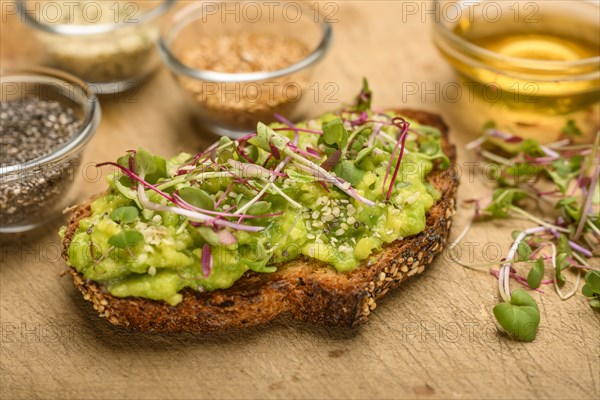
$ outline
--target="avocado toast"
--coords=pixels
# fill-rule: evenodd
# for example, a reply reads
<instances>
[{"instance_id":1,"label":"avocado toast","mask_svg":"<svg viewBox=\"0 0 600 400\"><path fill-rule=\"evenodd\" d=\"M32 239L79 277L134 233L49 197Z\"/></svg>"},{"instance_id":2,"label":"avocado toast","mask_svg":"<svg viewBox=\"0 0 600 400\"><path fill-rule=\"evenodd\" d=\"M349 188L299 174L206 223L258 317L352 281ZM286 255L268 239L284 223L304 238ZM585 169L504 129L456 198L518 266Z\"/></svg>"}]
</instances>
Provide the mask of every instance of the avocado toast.
<instances>
[{"instance_id":1,"label":"avocado toast","mask_svg":"<svg viewBox=\"0 0 600 400\"><path fill-rule=\"evenodd\" d=\"M449 232L458 180L454 167L455 149L447 140L447 129L439 117L425 112L406 110L370 111L370 94L366 87L352 108L295 125L281 117L281 123L258 126L256 133L236 141L224 139L197 156L181 155L167 162L140 149L110 164L118 171L109 180L109 191L79 206L61 232L65 257L76 285L104 319L133 330L161 333L188 332L213 332L265 323L286 312L298 319L324 325L352 327L365 320L375 306L376 300L408 278L422 272L442 250Z\"/></svg>"}]
</instances>

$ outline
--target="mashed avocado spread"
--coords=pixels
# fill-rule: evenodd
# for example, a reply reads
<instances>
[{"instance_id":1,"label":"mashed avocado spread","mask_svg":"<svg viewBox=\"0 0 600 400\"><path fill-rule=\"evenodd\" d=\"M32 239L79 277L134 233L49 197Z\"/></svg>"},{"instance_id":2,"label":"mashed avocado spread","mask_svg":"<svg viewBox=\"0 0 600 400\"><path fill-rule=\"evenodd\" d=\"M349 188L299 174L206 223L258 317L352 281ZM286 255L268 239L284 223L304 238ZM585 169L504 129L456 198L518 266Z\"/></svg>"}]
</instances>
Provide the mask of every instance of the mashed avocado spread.
<instances>
[{"instance_id":1,"label":"mashed avocado spread","mask_svg":"<svg viewBox=\"0 0 600 400\"><path fill-rule=\"evenodd\" d=\"M235 141L225 138L198 155L181 154L169 161L140 149L125 155L110 165L117 171L108 178L109 191L91 204L91 215L81 220L68 249L69 263L87 279L96 282L113 295L119 297L136 296L179 304L183 288L206 291L230 287L248 270L264 273L275 272L282 263L301 257L317 259L343 273L357 267L385 244L419 233L425 228L425 214L440 195L425 181L436 159L442 169L450 162L441 150L441 132L389 112L376 112L369 109L370 93L366 85L352 108L297 124L286 121L269 125L258 124L257 132Z\"/></svg>"}]
</instances>

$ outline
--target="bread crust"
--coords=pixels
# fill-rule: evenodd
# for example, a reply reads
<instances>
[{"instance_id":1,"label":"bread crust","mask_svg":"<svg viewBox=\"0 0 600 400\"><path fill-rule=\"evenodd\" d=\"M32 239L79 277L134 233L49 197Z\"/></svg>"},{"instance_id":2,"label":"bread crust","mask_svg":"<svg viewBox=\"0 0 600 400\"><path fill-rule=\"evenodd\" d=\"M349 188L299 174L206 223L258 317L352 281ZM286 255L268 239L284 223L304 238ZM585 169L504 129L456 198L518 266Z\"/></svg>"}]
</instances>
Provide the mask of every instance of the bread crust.
<instances>
[{"instance_id":1,"label":"bread crust","mask_svg":"<svg viewBox=\"0 0 600 400\"><path fill-rule=\"evenodd\" d=\"M382 251L375 254L376 261L368 265L363 265L347 273L338 273L334 269L312 259L302 258L283 264L273 273L256 273L248 270L230 289L201 292L184 289L182 302L176 306L171 306L165 302L133 297L118 298L103 290L94 282L85 280L74 268L70 268L74 283L102 318L131 330L150 333L217 332L266 323L287 312L299 320L329 326L353 327L365 321L371 312L375 309L377 300L409 278L422 272L443 249L446 243L455 211L455 196L458 185L458 175L455 167L456 155L455 147L448 141L448 128L439 116L424 111L408 110L398 110L398 112L421 123L441 129L443 137L443 150L451 161L451 167L445 170L436 169L426 178L441 194L441 198L427 213L425 230L417 235L385 245ZM80 220L90 215L91 198L75 210L69 219L63 242L63 258L67 261L67 251Z\"/></svg>"}]
</instances>

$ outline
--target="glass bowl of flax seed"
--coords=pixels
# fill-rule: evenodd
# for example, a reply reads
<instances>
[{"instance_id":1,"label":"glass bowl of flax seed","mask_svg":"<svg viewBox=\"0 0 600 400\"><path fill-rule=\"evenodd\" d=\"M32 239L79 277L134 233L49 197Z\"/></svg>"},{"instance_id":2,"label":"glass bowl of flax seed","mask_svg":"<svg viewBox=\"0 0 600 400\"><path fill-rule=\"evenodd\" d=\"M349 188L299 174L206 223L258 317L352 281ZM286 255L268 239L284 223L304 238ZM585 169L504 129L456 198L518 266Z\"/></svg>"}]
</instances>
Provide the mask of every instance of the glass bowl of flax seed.
<instances>
[{"instance_id":1,"label":"glass bowl of flax seed","mask_svg":"<svg viewBox=\"0 0 600 400\"><path fill-rule=\"evenodd\" d=\"M315 8L301 2L278 3L258 2L198 2L177 10L172 19L167 23L159 41L159 52L163 61L173 74L174 78L192 101L193 106L206 130L224 136L239 137L255 130L257 122L272 122L277 113L293 120L301 116L309 95L310 80L315 66L327 53L332 39L332 28L327 18Z\"/></svg>"},{"instance_id":2,"label":"glass bowl of flax seed","mask_svg":"<svg viewBox=\"0 0 600 400\"><path fill-rule=\"evenodd\" d=\"M54 69L37 67L20 69L0 69L0 233L13 233L27 231L38 227L59 216L62 210L73 202L83 176L79 171L82 152L94 134L100 120L100 105L94 93L85 83L71 75Z\"/></svg>"}]
</instances>

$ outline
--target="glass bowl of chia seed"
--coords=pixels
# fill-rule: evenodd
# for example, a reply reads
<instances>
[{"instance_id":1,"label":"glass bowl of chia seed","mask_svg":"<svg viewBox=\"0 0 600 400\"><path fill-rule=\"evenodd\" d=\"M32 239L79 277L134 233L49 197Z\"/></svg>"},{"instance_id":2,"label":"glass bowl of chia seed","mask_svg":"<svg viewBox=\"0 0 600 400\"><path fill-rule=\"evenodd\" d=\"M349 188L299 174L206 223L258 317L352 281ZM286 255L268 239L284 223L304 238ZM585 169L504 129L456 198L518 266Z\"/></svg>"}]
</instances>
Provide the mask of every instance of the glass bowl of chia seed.
<instances>
[{"instance_id":1,"label":"glass bowl of chia seed","mask_svg":"<svg viewBox=\"0 0 600 400\"><path fill-rule=\"evenodd\" d=\"M41 68L0 69L0 233L12 233L30 230L49 222L74 200L78 181L83 178L78 171L82 152L95 132L101 117L100 104L91 88L74 76L57 70Z\"/></svg>"},{"instance_id":2,"label":"glass bowl of chia seed","mask_svg":"<svg viewBox=\"0 0 600 400\"><path fill-rule=\"evenodd\" d=\"M37 37L43 45L50 65L69 72L83 79L98 94L113 94L131 89L148 77L160 63L156 51L156 43L159 36L159 18L170 9L175 0L142 0L138 1L126 0L99 1L93 0L68 1L18 0L17 4L22 20L35 31Z\"/></svg>"},{"instance_id":3,"label":"glass bowl of chia seed","mask_svg":"<svg viewBox=\"0 0 600 400\"><path fill-rule=\"evenodd\" d=\"M301 2L196 2L178 9L164 25L159 42L159 53L163 62L171 71L175 79L191 101L194 112L208 131L223 136L239 137L255 130L259 121L267 123L275 120L278 114L292 120L301 118L309 101L325 100L337 89L333 83L313 82L311 78L318 63L327 53L332 41L332 15L325 15L312 5Z\"/></svg>"}]
</instances>

